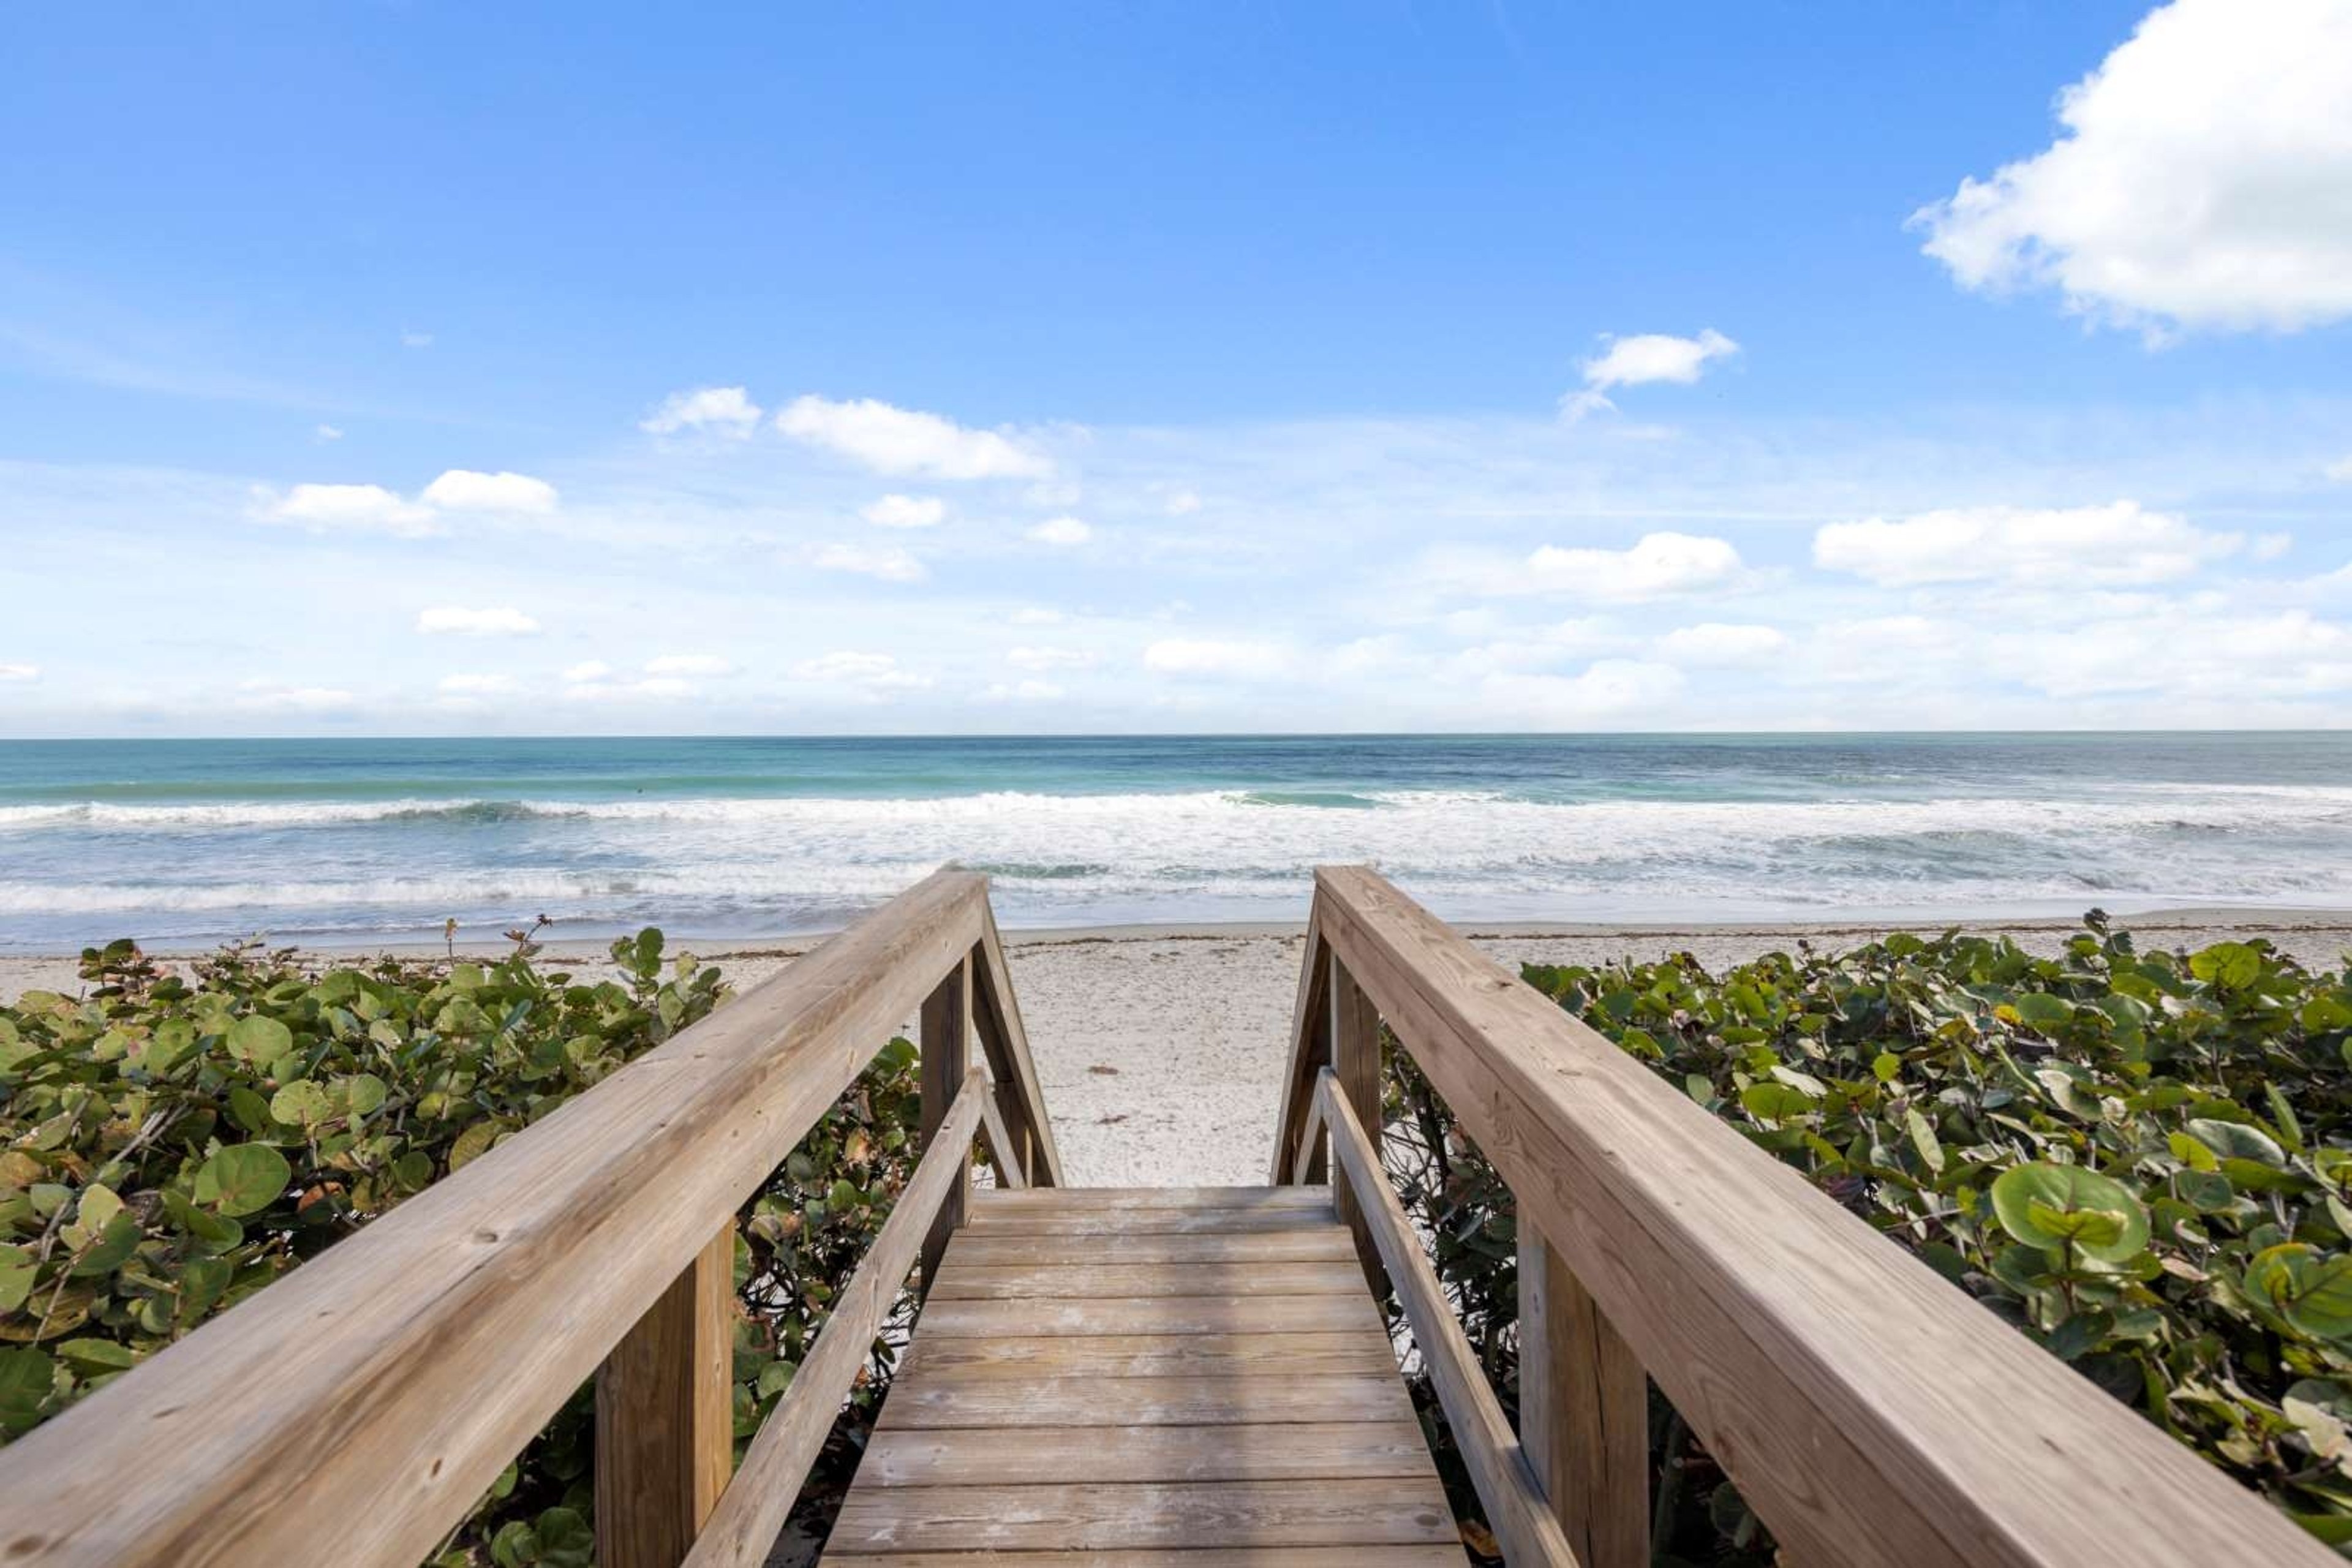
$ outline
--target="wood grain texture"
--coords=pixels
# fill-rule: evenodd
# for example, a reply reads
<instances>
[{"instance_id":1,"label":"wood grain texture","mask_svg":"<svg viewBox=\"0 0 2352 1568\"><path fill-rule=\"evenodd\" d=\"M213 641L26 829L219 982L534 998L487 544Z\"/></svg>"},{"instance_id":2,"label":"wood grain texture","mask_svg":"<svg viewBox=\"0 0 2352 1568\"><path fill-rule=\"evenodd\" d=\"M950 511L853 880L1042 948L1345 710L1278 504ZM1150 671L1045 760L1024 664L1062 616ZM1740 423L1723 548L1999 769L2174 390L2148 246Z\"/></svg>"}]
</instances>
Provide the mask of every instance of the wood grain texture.
<instances>
[{"instance_id":1,"label":"wood grain texture","mask_svg":"<svg viewBox=\"0 0 2352 1568\"><path fill-rule=\"evenodd\" d=\"M994 1082L999 1109L1018 1151L1024 1187L1064 1185L1061 1162L992 911L983 898L978 910L979 930L974 1002L979 1037Z\"/></svg>"},{"instance_id":2,"label":"wood grain texture","mask_svg":"<svg viewBox=\"0 0 2352 1568\"><path fill-rule=\"evenodd\" d=\"M1371 1141L1377 1168L1382 1128L1382 1098L1380 1016L1335 953L1329 962L1326 1007L1329 1018L1330 1062L1338 1088ZM1332 1190L1335 1210L1354 1237L1364 1278L1376 1295L1386 1289L1380 1257L1360 1203L1349 1184L1338 1183Z\"/></svg>"},{"instance_id":3,"label":"wood grain texture","mask_svg":"<svg viewBox=\"0 0 2352 1568\"><path fill-rule=\"evenodd\" d=\"M1519 1380L1518 1429L1530 1468L1584 1568L1646 1568L1651 1560L1648 1379L1638 1360L1533 1226L1521 1224L1518 1245Z\"/></svg>"},{"instance_id":4,"label":"wood grain texture","mask_svg":"<svg viewBox=\"0 0 2352 1568\"><path fill-rule=\"evenodd\" d=\"M908 1506L911 1489L853 1488L842 1509L827 1550L827 1561L879 1551L1095 1551L1181 1547L1436 1544L1456 1541L1455 1524L1435 1489L1403 1486L1391 1479L1141 1484L1061 1484L926 1489L919 1509Z\"/></svg>"},{"instance_id":5,"label":"wood grain texture","mask_svg":"<svg viewBox=\"0 0 2352 1568\"><path fill-rule=\"evenodd\" d=\"M975 1234L1083 1237L1245 1233L1290 1230L1307 1223L1338 1226L1337 1214L1327 1202L1313 1215L1234 1208L1092 1210L1014 1214L984 1208L970 1221Z\"/></svg>"},{"instance_id":6,"label":"wood grain texture","mask_svg":"<svg viewBox=\"0 0 2352 1568\"><path fill-rule=\"evenodd\" d=\"M1538 1228L1797 1562L1960 1566L2251 1561L2317 1565L2334 1558L2283 1516L2030 1342L1839 1205L1476 951L1368 868L1318 870L1319 928Z\"/></svg>"},{"instance_id":7,"label":"wood grain texture","mask_svg":"<svg viewBox=\"0 0 2352 1568\"><path fill-rule=\"evenodd\" d=\"M1195 1187L1071 1187L984 1193L980 1198L974 1217L990 1219L1022 1215L1075 1215L1097 1210L1238 1210L1276 1213L1293 1217L1326 1218L1334 1195L1328 1187L1235 1185Z\"/></svg>"},{"instance_id":8,"label":"wood grain texture","mask_svg":"<svg viewBox=\"0 0 2352 1568\"><path fill-rule=\"evenodd\" d=\"M1359 1198L1365 1222L1406 1316L1458 1449L1507 1562L1516 1565L1576 1568L1577 1559L1547 1500L1423 1251L1422 1242L1397 1198L1373 1146L1341 1090L1336 1075L1327 1069L1319 1079L1317 1105L1329 1131L1332 1163Z\"/></svg>"},{"instance_id":9,"label":"wood grain texture","mask_svg":"<svg viewBox=\"0 0 2352 1568\"><path fill-rule=\"evenodd\" d=\"M1253 1547L1066 1552L992 1552L983 1556L954 1552L887 1552L857 1556L860 1568L1464 1568L1466 1559L1459 1543L1442 1546Z\"/></svg>"},{"instance_id":10,"label":"wood grain texture","mask_svg":"<svg viewBox=\"0 0 2352 1568\"><path fill-rule=\"evenodd\" d=\"M931 1299L963 1300L1006 1299L1060 1300L1076 1298L1229 1295L1255 1292L1270 1295L1352 1295L1365 1289L1360 1273L1349 1269L1346 1263L1250 1261L1239 1263L1117 1264L1084 1262L1013 1266L984 1266L950 1259L944 1264Z\"/></svg>"},{"instance_id":11,"label":"wood grain texture","mask_svg":"<svg viewBox=\"0 0 2352 1568\"><path fill-rule=\"evenodd\" d=\"M822 1115L985 929L985 879L944 871L273 1285L0 1453L0 1538L16 1568L68 1564L191 1568L313 1561L328 1541L339 1563L414 1568Z\"/></svg>"},{"instance_id":12,"label":"wood grain texture","mask_svg":"<svg viewBox=\"0 0 2352 1568\"><path fill-rule=\"evenodd\" d=\"M740 1469L727 1488L686 1560L687 1568L753 1568L764 1561L896 1301L929 1230L929 1219L969 1171L969 1147L988 1094L983 1074L973 1068L861 1264L837 1297L823 1329L804 1357L790 1386L752 1439Z\"/></svg>"},{"instance_id":13,"label":"wood grain texture","mask_svg":"<svg viewBox=\"0 0 2352 1568\"><path fill-rule=\"evenodd\" d=\"M994 1171L1001 1191L1024 1190L1027 1184L1026 1169L1030 1160L1027 1145L1009 1131L993 1084L982 1112L983 1142L991 1167Z\"/></svg>"},{"instance_id":14,"label":"wood grain texture","mask_svg":"<svg viewBox=\"0 0 2352 1568\"><path fill-rule=\"evenodd\" d=\"M1435 1471L1418 1423L1409 1417L1388 1421L1370 1419L1263 1426L1062 1426L970 1430L890 1429L876 1431L858 1466L857 1482L868 1486L1013 1485L1080 1474L1094 1482L1133 1482L1397 1478L1434 1479Z\"/></svg>"},{"instance_id":15,"label":"wood grain texture","mask_svg":"<svg viewBox=\"0 0 2352 1568\"><path fill-rule=\"evenodd\" d=\"M922 1378L890 1391L877 1429L961 1427L1233 1426L1328 1421L1386 1421L1412 1419L1411 1402L1395 1371L1358 1376L1283 1375L1262 1377L1197 1376L1105 1378L1045 1378L1026 1384L998 1377L961 1377L935 1368Z\"/></svg>"},{"instance_id":16,"label":"wood grain texture","mask_svg":"<svg viewBox=\"0 0 2352 1568\"><path fill-rule=\"evenodd\" d=\"M928 1151L941 1129L971 1068L971 1023L973 1001L974 960L969 952L924 1000L919 1020L919 1150ZM953 1231L964 1222L970 1184L970 1154L964 1153L961 1170L950 1184L933 1215L920 1254L923 1290L928 1291ZM968 1132L961 1142L968 1146L971 1139Z\"/></svg>"},{"instance_id":17,"label":"wood grain texture","mask_svg":"<svg viewBox=\"0 0 2352 1568\"><path fill-rule=\"evenodd\" d=\"M917 1335L899 1367L904 1377L950 1372L961 1377L999 1376L1010 1379L1214 1376L1263 1378L1287 1375L1379 1375L1398 1370L1393 1349L1384 1331L1363 1326L1351 1332L1316 1332L1007 1337L984 1339Z\"/></svg>"},{"instance_id":18,"label":"wood grain texture","mask_svg":"<svg viewBox=\"0 0 2352 1568\"><path fill-rule=\"evenodd\" d=\"M1233 1265L1257 1262L1342 1260L1355 1256L1348 1233L1332 1224L1318 1224L1255 1232L1082 1236L1015 1233L968 1226L953 1242L949 1261L999 1266L1062 1262L1092 1265L1206 1263ZM974 1193L975 1202L988 1194Z\"/></svg>"},{"instance_id":19,"label":"wood grain texture","mask_svg":"<svg viewBox=\"0 0 2352 1568\"><path fill-rule=\"evenodd\" d=\"M598 1563L609 1568L674 1568L684 1560L727 1484L734 1458L730 1374L735 1307L732 1270L735 1229L726 1224L621 1340L598 1371L595 1387L595 1526Z\"/></svg>"},{"instance_id":20,"label":"wood grain texture","mask_svg":"<svg viewBox=\"0 0 2352 1568\"><path fill-rule=\"evenodd\" d=\"M1237 1296L1082 1300L1044 1301L943 1300L929 1304L923 1314L925 1333L939 1337L1334 1332L1381 1327L1381 1317L1367 1293L1355 1296Z\"/></svg>"},{"instance_id":21,"label":"wood grain texture","mask_svg":"<svg viewBox=\"0 0 2352 1568\"><path fill-rule=\"evenodd\" d=\"M1326 1011L1330 952L1320 916L1321 894L1319 889L1310 908L1304 955L1289 1037L1288 1063L1285 1070L1269 1181L1277 1185L1296 1181L1322 1181L1325 1174L1324 1154L1318 1144L1307 1156L1301 1173L1300 1156L1308 1149L1305 1127L1314 1095L1316 1075L1328 1061Z\"/></svg>"}]
</instances>

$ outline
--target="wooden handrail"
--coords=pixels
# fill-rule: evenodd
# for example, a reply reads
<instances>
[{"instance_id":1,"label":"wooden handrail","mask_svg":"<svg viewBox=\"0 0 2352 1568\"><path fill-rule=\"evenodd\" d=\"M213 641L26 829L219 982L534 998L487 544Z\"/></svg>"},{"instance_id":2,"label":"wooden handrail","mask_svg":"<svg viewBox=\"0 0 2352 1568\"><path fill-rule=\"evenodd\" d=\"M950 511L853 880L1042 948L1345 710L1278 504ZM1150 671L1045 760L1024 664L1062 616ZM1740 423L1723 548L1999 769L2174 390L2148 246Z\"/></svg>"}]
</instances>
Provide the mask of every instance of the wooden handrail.
<instances>
[{"instance_id":1,"label":"wooden handrail","mask_svg":"<svg viewBox=\"0 0 2352 1568\"><path fill-rule=\"evenodd\" d=\"M684 1278L716 1266L714 1237L947 974L971 961L997 1019L998 1102L1034 1150L1028 1180L1057 1181L1059 1169L979 875L942 871L741 996L10 1447L0 1458L0 1555L12 1564L207 1565L320 1561L411 1568L460 1520L514 1455Z\"/></svg>"},{"instance_id":2,"label":"wooden handrail","mask_svg":"<svg viewBox=\"0 0 2352 1568\"><path fill-rule=\"evenodd\" d=\"M1367 868L1319 868L1294 1054L1276 1138L1276 1181L1303 1167L1322 1012L1317 956L1327 945L1516 1195L1520 1226L1533 1227L1797 1562L1825 1563L2072 1568L2082 1563L2333 1563L2333 1555L2276 1510L2052 1357L1868 1225L1498 965Z\"/></svg>"}]
</instances>

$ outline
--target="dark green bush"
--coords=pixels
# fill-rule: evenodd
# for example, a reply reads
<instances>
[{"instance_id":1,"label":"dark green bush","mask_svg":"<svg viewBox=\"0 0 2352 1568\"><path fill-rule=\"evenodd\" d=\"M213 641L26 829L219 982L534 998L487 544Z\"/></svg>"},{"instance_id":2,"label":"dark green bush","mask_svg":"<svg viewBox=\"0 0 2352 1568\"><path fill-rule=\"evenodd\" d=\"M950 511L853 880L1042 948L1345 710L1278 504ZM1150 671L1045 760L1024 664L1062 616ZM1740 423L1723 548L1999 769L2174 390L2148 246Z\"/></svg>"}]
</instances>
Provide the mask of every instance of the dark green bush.
<instances>
[{"instance_id":1,"label":"dark green bush","mask_svg":"<svg viewBox=\"0 0 2352 1568\"><path fill-rule=\"evenodd\" d=\"M318 971L285 952L235 946L197 963L191 980L166 975L126 942L84 953L82 996L29 991L0 1012L0 1434L18 1436L709 1013L725 994L718 973L686 955L666 963L662 934L651 930L613 946L621 977L589 983L540 962L527 939L498 963L383 961ZM773 1403L908 1173L918 1105L913 1048L895 1041L738 1216L735 1428L745 1440ZM435 1560L446 1564L585 1564L592 1559L593 1397L583 1388L506 1473ZM815 1484L837 1483L855 1455L837 1448Z\"/></svg>"},{"instance_id":2,"label":"dark green bush","mask_svg":"<svg viewBox=\"0 0 2352 1568\"><path fill-rule=\"evenodd\" d=\"M2312 973L2258 942L2145 954L2095 910L2058 958L2036 958L2004 938L1897 936L1843 954L1774 954L1713 977L1691 956L1592 968L1528 966L1525 978L2042 1345L2335 1545L2352 1536L2352 985L2344 973ZM1498 1388L1515 1384L1516 1284L1508 1195L1402 1054L1391 1051L1391 1158ZM1662 1406L1653 1421L1660 1547L1696 1561L1768 1563L1771 1547L1735 1492Z\"/></svg>"}]
</instances>

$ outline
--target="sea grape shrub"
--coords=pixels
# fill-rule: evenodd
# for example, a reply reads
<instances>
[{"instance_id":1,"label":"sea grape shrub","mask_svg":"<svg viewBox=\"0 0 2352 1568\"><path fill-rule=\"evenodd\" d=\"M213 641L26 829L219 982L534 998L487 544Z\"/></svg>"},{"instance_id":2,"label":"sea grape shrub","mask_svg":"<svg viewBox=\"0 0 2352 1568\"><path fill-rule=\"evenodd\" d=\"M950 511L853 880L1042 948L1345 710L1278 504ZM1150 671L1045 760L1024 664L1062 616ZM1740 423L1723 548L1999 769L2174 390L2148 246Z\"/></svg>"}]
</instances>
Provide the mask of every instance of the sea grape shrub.
<instances>
[{"instance_id":1,"label":"sea grape shrub","mask_svg":"<svg viewBox=\"0 0 2352 1568\"><path fill-rule=\"evenodd\" d=\"M2083 1373L2338 1547L2352 1537L2352 980L2300 967L2259 941L2146 953L2095 910L2058 957L2036 958L2005 938L1898 935L1845 953L1774 954L1713 976L1691 956L1591 967L1528 966L1527 980ZM1400 1052L1390 1112L1403 1145L1395 1157L1491 1371L1507 1387L1517 1351L1508 1195ZM1724 1562L1766 1547L1752 1518L1663 1409L1654 1424L1662 1543Z\"/></svg>"},{"instance_id":2,"label":"sea grape shrub","mask_svg":"<svg viewBox=\"0 0 2352 1568\"><path fill-rule=\"evenodd\" d=\"M539 1119L717 1006L726 994L718 971L688 954L667 960L661 932L650 929L613 944L618 977L588 981L542 963L526 937L499 963L383 961L314 971L288 951L233 945L173 976L124 941L83 954L81 995L30 991L0 1009L0 1439L18 1436ZM911 1047L895 1041L738 1216L735 1425L746 1436L774 1401L908 1173L918 1096ZM587 1564L593 1558L593 1395L583 1388L507 1471L433 1560L446 1565Z\"/></svg>"}]
</instances>

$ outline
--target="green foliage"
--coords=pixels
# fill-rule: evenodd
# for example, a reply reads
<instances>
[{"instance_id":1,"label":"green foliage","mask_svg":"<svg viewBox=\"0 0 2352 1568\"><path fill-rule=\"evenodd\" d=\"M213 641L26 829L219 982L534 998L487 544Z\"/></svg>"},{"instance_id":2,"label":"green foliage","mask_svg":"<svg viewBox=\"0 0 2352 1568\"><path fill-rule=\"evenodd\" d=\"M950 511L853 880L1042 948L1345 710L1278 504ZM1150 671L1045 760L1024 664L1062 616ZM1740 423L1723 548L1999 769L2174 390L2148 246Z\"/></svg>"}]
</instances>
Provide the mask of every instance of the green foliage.
<instances>
[{"instance_id":1,"label":"green foliage","mask_svg":"<svg viewBox=\"0 0 2352 1568\"><path fill-rule=\"evenodd\" d=\"M2036 958L2004 938L1899 936L1843 954L1774 954L1713 977L1691 956L1595 968L1528 966L1525 978L2058 1356L2332 1542L2352 1534L2352 979L2307 972L2258 941L2146 954L2095 910L2056 958ZM1508 1195L1399 1052L1391 1110L1404 1134L1397 1160L1498 1385L1515 1373L1515 1281L1507 1251ZM1661 1408L1655 1430L1663 1546L1718 1562L1769 1561L1755 1521Z\"/></svg>"},{"instance_id":2,"label":"green foliage","mask_svg":"<svg viewBox=\"0 0 2352 1568\"><path fill-rule=\"evenodd\" d=\"M658 931L614 943L619 978L590 982L540 964L526 934L500 963L381 961L314 972L286 952L235 946L196 963L189 979L164 973L125 942L83 954L83 996L31 991L0 1010L0 1437L19 1436L537 1120L718 1005L724 994L718 972L688 955L667 960ZM787 1386L794 1366L909 1173L919 1100L912 1047L896 1041L738 1216L735 1426L745 1438ZM593 1397L583 1388L505 1474L434 1561L450 1565L583 1565L593 1559Z\"/></svg>"}]
</instances>

